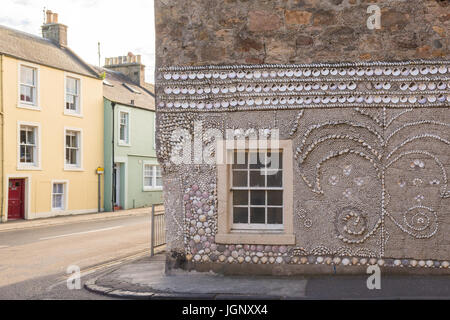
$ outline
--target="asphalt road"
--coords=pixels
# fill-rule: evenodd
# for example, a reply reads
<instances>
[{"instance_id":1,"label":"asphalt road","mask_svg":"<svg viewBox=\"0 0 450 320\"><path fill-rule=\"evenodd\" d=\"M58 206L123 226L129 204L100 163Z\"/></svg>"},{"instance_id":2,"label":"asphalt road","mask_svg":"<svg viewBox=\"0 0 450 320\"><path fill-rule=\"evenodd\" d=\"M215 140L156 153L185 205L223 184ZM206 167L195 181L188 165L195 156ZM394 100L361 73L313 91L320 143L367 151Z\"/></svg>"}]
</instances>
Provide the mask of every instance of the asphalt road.
<instances>
[{"instance_id":1,"label":"asphalt road","mask_svg":"<svg viewBox=\"0 0 450 320\"><path fill-rule=\"evenodd\" d=\"M69 290L67 286L67 269L70 265L80 267L81 277L81 285L88 279L117 266L148 254L150 239L150 216L146 215L91 222L75 223L63 225L6 232L0 232L0 299L107 299L106 297L93 294L83 289Z\"/></svg>"}]
</instances>

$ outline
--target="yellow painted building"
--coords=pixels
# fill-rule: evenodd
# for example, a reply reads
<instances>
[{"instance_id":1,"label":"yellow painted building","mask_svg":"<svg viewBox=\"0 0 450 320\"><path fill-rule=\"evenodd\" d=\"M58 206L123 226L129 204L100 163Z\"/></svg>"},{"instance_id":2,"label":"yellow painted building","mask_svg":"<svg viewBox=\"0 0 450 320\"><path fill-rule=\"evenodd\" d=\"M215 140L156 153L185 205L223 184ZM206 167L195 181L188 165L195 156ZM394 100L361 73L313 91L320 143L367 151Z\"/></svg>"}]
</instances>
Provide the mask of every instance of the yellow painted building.
<instances>
[{"instance_id":1,"label":"yellow painted building","mask_svg":"<svg viewBox=\"0 0 450 320\"><path fill-rule=\"evenodd\" d=\"M44 38L38 37L0 26L0 114L1 120L0 135L1 221L42 218L51 216L97 212L99 199L97 168L103 166L104 131L102 81L97 73L70 50L67 46L67 27L58 23L56 15L49 13L43 29ZM101 189L100 196L103 192L103 177L100 178Z\"/></svg>"}]
</instances>

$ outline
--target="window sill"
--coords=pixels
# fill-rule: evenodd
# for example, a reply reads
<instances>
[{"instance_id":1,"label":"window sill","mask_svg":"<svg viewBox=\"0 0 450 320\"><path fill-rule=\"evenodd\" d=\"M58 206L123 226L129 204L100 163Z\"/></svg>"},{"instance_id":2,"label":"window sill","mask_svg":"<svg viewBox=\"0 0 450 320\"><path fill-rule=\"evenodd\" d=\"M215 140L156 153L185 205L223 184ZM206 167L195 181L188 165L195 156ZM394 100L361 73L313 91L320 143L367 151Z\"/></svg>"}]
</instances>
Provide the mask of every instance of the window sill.
<instances>
[{"instance_id":1,"label":"window sill","mask_svg":"<svg viewBox=\"0 0 450 320\"><path fill-rule=\"evenodd\" d=\"M72 167L64 167L64 171L84 171L84 168Z\"/></svg>"},{"instance_id":2,"label":"window sill","mask_svg":"<svg viewBox=\"0 0 450 320\"><path fill-rule=\"evenodd\" d=\"M18 166L17 169L17 171L42 171L42 168L41 167L33 166Z\"/></svg>"},{"instance_id":3,"label":"window sill","mask_svg":"<svg viewBox=\"0 0 450 320\"><path fill-rule=\"evenodd\" d=\"M64 113L64 115L69 116L77 117L79 118L83 118L83 114L75 112L70 112L65 110Z\"/></svg>"},{"instance_id":4,"label":"window sill","mask_svg":"<svg viewBox=\"0 0 450 320\"><path fill-rule=\"evenodd\" d=\"M157 187L153 188L145 188L144 187L143 192L150 192L161 191L164 189L161 187Z\"/></svg>"},{"instance_id":5,"label":"window sill","mask_svg":"<svg viewBox=\"0 0 450 320\"><path fill-rule=\"evenodd\" d=\"M21 103L20 102L17 106L17 108L32 110L37 111L41 111L41 107L36 105Z\"/></svg>"},{"instance_id":6,"label":"window sill","mask_svg":"<svg viewBox=\"0 0 450 320\"><path fill-rule=\"evenodd\" d=\"M259 232L261 233L237 233L217 234L215 238L215 243L226 244L251 244L274 245L295 245L295 234L286 234L282 233L278 234Z\"/></svg>"},{"instance_id":7,"label":"window sill","mask_svg":"<svg viewBox=\"0 0 450 320\"><path fill-rule=\"evenodd\" d=\"M130 147L131 147L131 144L124 142L119 141L118 144L119 146Z\"/></svg>"}]
</instances>

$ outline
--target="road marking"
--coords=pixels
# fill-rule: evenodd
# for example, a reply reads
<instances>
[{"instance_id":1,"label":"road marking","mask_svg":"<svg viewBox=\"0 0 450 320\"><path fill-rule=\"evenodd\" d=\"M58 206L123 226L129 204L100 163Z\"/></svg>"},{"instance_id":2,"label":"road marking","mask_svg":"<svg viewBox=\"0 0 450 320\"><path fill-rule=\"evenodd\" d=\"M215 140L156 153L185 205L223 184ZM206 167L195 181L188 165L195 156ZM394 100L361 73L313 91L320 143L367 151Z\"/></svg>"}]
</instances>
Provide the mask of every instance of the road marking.
<instances>
[{"instance_id":1,"label":"road marking","mask_svg":"<svg viewBox=\"0 0 450 320\"><path fill-rule=\"evenodd\" d=\"M117 266L125 263L130 262L149 255L150 248L146 248L146 249L138 251L139 252L123 257L117 258L114 260L90 267L85 268L80 271L80 278L96 272ZM67 279L72 275L64 275L57 279L56 283L47 288L47 291L51 291L56 287L67 282ZM161 247L163 249L156 248L161 250L155 250L155 254L160 253L165 250Z\"/></svg>"},{"instance_id":2,"label":"road marking","mask_svg":"<svg viewBox=\"0 0 450 320\"><path fill-rule=\"evenodd\" d=\"M115 226L117 227L113 227L107 228L94 230L82 232L68 234L55 236L49 237L40 238L39 240L46 240L58 238L84 234L99 232L103 231L107 231L117 229L123 227L121 226Z\"/></svg>"}]
</instances>

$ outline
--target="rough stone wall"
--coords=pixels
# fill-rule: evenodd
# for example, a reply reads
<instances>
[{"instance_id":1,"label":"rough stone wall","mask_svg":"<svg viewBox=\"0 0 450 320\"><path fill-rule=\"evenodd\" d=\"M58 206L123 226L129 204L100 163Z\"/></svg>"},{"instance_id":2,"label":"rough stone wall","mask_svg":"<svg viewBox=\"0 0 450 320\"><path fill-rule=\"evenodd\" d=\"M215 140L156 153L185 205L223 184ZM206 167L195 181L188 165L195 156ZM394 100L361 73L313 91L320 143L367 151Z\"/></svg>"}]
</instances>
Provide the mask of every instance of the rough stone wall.
<instances>
[{"instance_id":1,"label":"rough stone wall","mask_svg":"<svg viewBox=\"0 0 450 320\"><path fill-rule=\"evenodd\" d=\"M437 0L390 0L386 1L362 0L201 0L192 1L171 0L156 0L155 4L156 20L156 54L158 66L182 65L236 64L291 63L332 62L380 60L393 60L448 57L450 18L449 2ZM366 21L369 16L366 11L368 6L375 2L381 9L381 30L369 30L366 25Z\"/></svg>"},{"instance_id":2,"label":"rough stone wall","mask_svg":"<svg viewBox=\"0 0 450 320\"><path fill-rule=\"evenodd\" d=\"M164 168L165 203L167 216L169 261L179 267L193 266L205 270L211 268L222 271L238 266L245 272L261 265L270 273L280 273L280 269L310 264L320 271L320 265L359 266L374 264L396 267L448 268L450 256L449 192L447 188L447 177L450 170L450 136L448 38L450 12L448 1L378 1L381 12L381 30L369 30L366 26L368 1L347 0L313 1L180 1L156 0L157 68L156 80L159 160ZM216 243L217 223L216 167L205 165L172 165L167 156L176 143L170 140L171 130L182 127L195 136L193 121L202 121L204 128L218 128L223 135L226 128L259 128L280 129L280 139L292 139L296 156L292 173L294 177L294 227L297 243L293 246L267 246L242 243L223 245ZM394 65L378 65L370 61L404 61ZM248 92L247 97L234 93L243 84ZM258 86L270 85L272 89L257 94ZM228 65L208 70L207 65ZM425 58L428 62L406 62ZM346 232L357 219L352 230L357 233ZM347 62L351 64L310 64Z\"/></svg>"}]
</instances>

